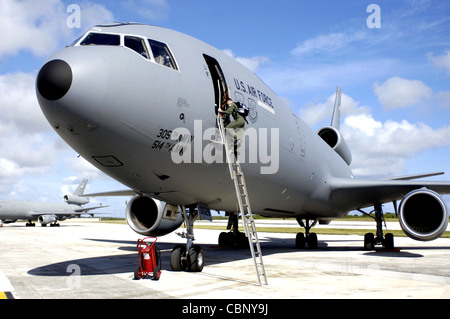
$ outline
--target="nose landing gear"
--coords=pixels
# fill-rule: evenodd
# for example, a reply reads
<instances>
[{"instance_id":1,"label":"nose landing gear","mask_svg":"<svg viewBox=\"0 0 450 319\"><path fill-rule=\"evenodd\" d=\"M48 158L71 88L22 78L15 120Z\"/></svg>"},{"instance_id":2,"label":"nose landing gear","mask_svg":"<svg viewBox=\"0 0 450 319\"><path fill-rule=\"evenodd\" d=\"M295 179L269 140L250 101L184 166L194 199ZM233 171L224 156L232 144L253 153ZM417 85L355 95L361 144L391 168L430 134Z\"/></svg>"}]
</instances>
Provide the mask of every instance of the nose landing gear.
<instances>
[{"instance_id":1,"label":"nose landing gear","mask_svg":"<svg viewBox=\"0 0 450 319\"><path fill-rule=\"evenodd\" d=\"M182 213L185 220L186 228L186 232L176 234L187 240L186 245L178 245L174 247L171 253L170 263L172 271L181 271L200 272L203 270L205 263L205 254L201 247L197 245L193 245L194 237L194 223L199 215L196 206L187 206L188 214L186 211L186 207L182 206Z\"/></svg>"}]
</instances>

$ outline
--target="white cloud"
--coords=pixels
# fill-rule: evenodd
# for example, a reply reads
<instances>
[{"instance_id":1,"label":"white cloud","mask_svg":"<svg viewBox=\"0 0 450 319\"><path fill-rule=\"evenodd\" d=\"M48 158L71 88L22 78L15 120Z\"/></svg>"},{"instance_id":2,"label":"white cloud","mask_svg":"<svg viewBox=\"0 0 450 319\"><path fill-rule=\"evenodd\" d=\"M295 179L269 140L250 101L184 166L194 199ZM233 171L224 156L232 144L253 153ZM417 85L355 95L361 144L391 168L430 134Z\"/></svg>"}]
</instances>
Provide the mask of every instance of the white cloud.
<instances>
[{"instance_id":1,"label":"white cloud","mask_svg":"<svg viewBox=\"0 0 450 319\"><path fill-rule=\"evenodd\" d=\"M67 19L70 14L66 12L66 5L60 0L49 0L37 2L33 0L25 0L21 1L13 0L2 0L0 6L0 28L2 31L2 44L0 47L0 59L5 56L14 55L23 49L31 52L37 56L45 56L54 52L63 44L69 43L73 40L74 36L80 33L80 29L72 29L67 26ZM90 24L97 24L113 20L112 14L101 5L85 2L80 5L81 9L81 20L84 28L92 26Z\"/></svg>"},{"instance_id":2,"label":"white cloud","mask_svg":"<svg viewBox=\"0 0 450 319\"><path fill-rule=\"evenodd\" d=\"M261 65L269 62L270 61L267 57L261 56L257 56L248 58L242 57L236 57L232 50L228 49L225 49L222 51L239 62L245 66L250 70L255 73Z\"/></svg>"},{"instance_id":3,"label":"white cloud","mask_svg":"<svg viewBox=\"0 0 450 319\"><path fill-rule=\"evenodd\" d=\"M359 176L378 175L399 175L403 174L405 162L409 159L424 151L440 147L450 147L450 126L445 126L435 129L423 123L419 122L414 124L404 120L398 122L389 120L383 123L374 119L371 114L361 114L347 117L342 126L342 133L350 147L353 155L352 169L355 174Z\"/></svg>"},{"instance_id":4,"label":"white cloud","mask_svg":"<svg viewBox=\"0 0 450 319\"><path fill-rule=\"evenodd\" d=\"M410 80L399 77L392 77L380 85L377 82L374 86L374 91L377 96L380 103L387 109L393 109L413 106L419 104L428 99L432 98L433 94L432 89L422 82L417 80Z\"/></svg>"},{"instance_id":5,"label":"white cloud","mask_svg":"<svg viewBox=\"0 0 450 319\"><path fill-rule=\"evenodd\" d=\"M445 126L434 128L422 122L412 123L406 120L395 121L391 120L382 121L375 119L370 106L362 106L350 96L342 93L341 126L341 131L352 152L353 159L351 167L354 174L359 177L370 176L396 176L405 174L405 166L408 160L425 151L437 148L450 147L450 126ZM299 111L301 117L309 126L322 125L329 125L334 104L335 94L331 94L324 103L313 104Z\"/></svg>"},{"instance_id":6,"label":"white cloud","mask_svg":"<svg viewBox=\"0 0 450 319\"><path fill-rule=\"evenodd\" d=\"M447 50L445 54L440 56L434 56L432 53L428 54L428 56L429 60L433 62L434 65L439 68L442 68L447 71L448 74L450 74L450 50Z\"/></svg>"},{"instance_id":7,"label":"white cloud","mask_svg":"<svg viewBox=\"0 0 450 319\"><path fill-rule=\"evenodd\" d=\"M314 53L318 52L331 53L335 52L352 42L361 40L365 38L365 34L362 32L356 32L351 34L341 33L332 33L325 35L320 35L314 38L306 40L299 44L296 48L291 51L291 55L300 56L306 54Z\"/></svg>"},{"instance_id":8,"label":"white cloud","mask_svg":"<svg viewBox=\"0 0 450 319\"><path fill-rule=\"evenodd\" d=\"M81 12L81 26L82 32L86 31L90 28L96 25L101 25L101 24L114 22L115 20L114 16L112 12L105 8L105 6L89 2L83 2L80 4Z\"/></svg>"},{"instance_id":9,"label":"white cloud","mask_svg":"<svg viewBox=\"0 0 450 319\"><path fill-rule=\"evenodd\" d=\"M46 173L56 162L56 156L59 146L59 142L52 133L51 129L39 107L35 93L35 74L17 73L13 74L0 75L0 105L2 113L2 120L0 123L0 183L4 178L17 177L29 174L37 176Z\"/></svg>"},{"instance_id":10,"label":"white cloud","mask_svg":"<svg viewBox=\"0 0 450 319\"><path fill-rule=\"evenodd\" d=\"M334 105L336 93L331 94L324 103L310 104L304 108L300 109L299 114L302 119L310 126L313 126L324 121L331 122L331 118ZM359 106L359 102L355 101L353 98L346 94L342 93L341 98L341 117L343 118L347 115L361 114L368 111L368 108L364 106ZM325 124L329 126L329 123Z\"/></svg>"},{"instance_id":11,"label":"white cloud","mask_svg":"<svg viewBox=\"0 0 450 319\"><path fill-rule=\"evenodd\" d=\"M2 112L2 120L0 123L0 131L5 129L12 130L18 130L22 132L30 133L43 132L48 131L50 127L38 105L35 90L35 83L36 75L33 73L24 73L21 72L13 74L8 74L0 75L0 104Z\"/></svg>"}]
</instances>

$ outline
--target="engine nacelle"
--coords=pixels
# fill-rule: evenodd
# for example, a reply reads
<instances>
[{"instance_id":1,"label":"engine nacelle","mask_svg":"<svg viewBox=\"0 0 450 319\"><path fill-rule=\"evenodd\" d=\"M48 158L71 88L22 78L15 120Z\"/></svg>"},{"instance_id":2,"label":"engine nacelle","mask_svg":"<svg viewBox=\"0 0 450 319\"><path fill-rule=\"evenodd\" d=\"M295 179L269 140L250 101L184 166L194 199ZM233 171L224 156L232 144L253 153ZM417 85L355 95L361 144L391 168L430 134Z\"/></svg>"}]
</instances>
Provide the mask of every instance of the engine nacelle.
<instances>
[{"instance_id":1,"label":"engine nacelle","mask_svg":"<svg viewBox=\"0 0 450 319\"><path fill-rule=\"evenodd\" d=\"M55 215L42 215L38 217L38 222L44 225L46 225L57 221L57 219Z\"/></svg>"},{"instance_id":2,"label":"engine nacelle","mask_svg":"<svg viewBox=\"0 0 450 319\"><path fill-rule=\"evenodd\" d=\"M431 190L425 189L419 189L411 192L406 195L401 202L399 208L399 221L402 228L406 235L413 239L423 241L430 241L438 238L446 231L449 218L448 211L445 203L439 194Z\"/></svg>"},{"instance_id":3,"label":"engine nacelle","mask_svg":"<svg viewBox=\"0 0 450 319\"><path fill-rule=\"evenodd\" d=\"M350 149L347 144L338 130L332 127L325 127L320 129L317 134L337 153L338 153L343 160L349 165L351 164L352 160L352 155Z\"/></svg>"},{"instance_id":4,"label":"engine nacelle","mask_svg":"<svg viewBox=\"0 0 450 319\"><path fill-rule=\"evenodd\" d=\"M84 197L80 197L75 195L65 195L64 197L64 201L68 204L83 205L89 203L89 199Z\"/></svg>"},{"instance_id":5,"label":"engine nacelle","mask_svg":"<svg viewBox=\"0 0 450 319\"><path fill-rule=\"evenodd\" d=\"M18 220L16 219L1 219L1 223L6 224L14 223Z\"/></svg>"},{"instance_id":6,"label":"engine nacelle","mask_svg":"<svg viewBox=\"0 0 450 319\"><path fill-rule=\"evenodd\" d=\"M181 213L181 209L177 206L168 204L144 195L140 195L131 199L127 205L126 210L126 219L129 226L136 232L142 235L149 236L162 236L172 232L180 227L184 220Z\"/></svg>"}]
</instances>

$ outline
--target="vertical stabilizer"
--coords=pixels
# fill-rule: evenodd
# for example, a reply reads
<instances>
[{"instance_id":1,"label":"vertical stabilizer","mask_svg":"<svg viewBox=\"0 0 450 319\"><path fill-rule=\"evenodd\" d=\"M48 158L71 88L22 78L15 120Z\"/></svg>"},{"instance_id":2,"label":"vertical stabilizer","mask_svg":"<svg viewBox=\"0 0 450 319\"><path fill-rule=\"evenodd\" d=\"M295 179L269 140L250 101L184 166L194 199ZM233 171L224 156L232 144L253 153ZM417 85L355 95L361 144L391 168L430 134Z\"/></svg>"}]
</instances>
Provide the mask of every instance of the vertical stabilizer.
<instances>
[{"instance_id":1,"label":"vertical stabilizer","mask_svg":"<svg viewBox=\"0 0 450 319\"><path fill-rule=\"evenodd\" d=\"M341 103L341 88L338 86L337 88L335 102L332 119L331 127L335 128L337 130L341 129L340 128L340 123Z\"/></svg>"},{"instance_id":2,"label":"vertical stabilizer","mask_svg":"<svg viewBox=\"0 0 450 319\"><path fill-rule=\"evenodd\" d=\"M88 181L87 179L83 179L80 184L77 188L73 194L74 195L78 196L83 195L86 187L86 185Z\"/></svg>"}]
</instances>

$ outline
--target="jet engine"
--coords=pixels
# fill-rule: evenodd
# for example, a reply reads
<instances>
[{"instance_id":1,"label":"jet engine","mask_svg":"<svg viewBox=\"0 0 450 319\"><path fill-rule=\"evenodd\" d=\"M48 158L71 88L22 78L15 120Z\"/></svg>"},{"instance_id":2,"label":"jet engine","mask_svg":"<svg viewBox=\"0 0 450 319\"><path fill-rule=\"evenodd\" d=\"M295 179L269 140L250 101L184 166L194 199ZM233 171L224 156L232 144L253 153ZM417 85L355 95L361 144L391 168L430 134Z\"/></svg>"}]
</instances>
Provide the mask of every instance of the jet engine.
<instances>
[{"instance_id":1,"label":"jet engine","mask_svg":"<svg viewBox=\"0 0 450 319\"><path fill-rule=\"evenodd\" d=\"M320 129L317 134L349 165L351 164L352 160L352 155L350 149L340 133L336 128L330 127L325 127Z\"/></svg>"},{"instance_id":2,"label":"jet engine","mask_svg":"<svg viewBox=\"0 0 450 319\"><path fill-rule=\"evenodd\" d=\"M54 215L42 215L38 217L38 222L44 225L50 224L56 222L57 220L56 216Z\"/></svg>"},{"instance_id":3,"label":"jet engine","mask_svg":"<svg viewBox=\"0 0 450 319\"><path fill-rule=\"evenodd\" d=\"M64 201L68 204L83 205L89 203L89 199L87 198L81 197L74 195L65 195L64 197Z\"/></svg>"},{"instance_id":4,"label":"jet engine","mask_svg":"<svg viewBox=\"0 0 450 319\"><path fill-rule=\"evenodd\" d=\"M126 219L129 226L136 232L142 235L149 236L162 236L172 232L180 227L184 220L181 213L181 209L177 206L160 201L144 195L139 195L132 198L127 205L126 210Z\"/></svg>"},{"instance_id":5,"label":"jet engine","mask_svg":"<svg viewBox=\"0 0 450 319\"><path fill-rule=\"evenodd\" d=\"M449 218L448 211L445 204L440 195L433 191L424 188L424 189L415 190L407 194L400 203L399 210L399 220L402 230L412 239L423 241L430 241L439 238L445 231L447 227Z\"/></svg>"}]
</instances>

